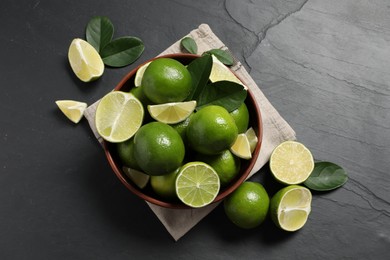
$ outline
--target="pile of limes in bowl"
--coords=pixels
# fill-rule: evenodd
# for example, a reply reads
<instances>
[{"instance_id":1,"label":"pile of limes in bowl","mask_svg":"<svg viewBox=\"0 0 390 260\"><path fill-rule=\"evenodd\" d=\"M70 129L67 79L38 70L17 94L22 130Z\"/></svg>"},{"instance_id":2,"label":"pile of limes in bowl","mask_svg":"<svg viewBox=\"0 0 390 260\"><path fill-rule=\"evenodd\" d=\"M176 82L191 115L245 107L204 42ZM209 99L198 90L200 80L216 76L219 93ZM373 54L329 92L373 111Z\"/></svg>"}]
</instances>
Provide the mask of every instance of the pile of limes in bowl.
<instances>
[{"instance_id":1,"label":"pile of limes in bowl","mask_svg":"<svg viewBox=\"0 0 390 260\"><path fill-rule=\"evenodd\" d=\"M244 101L235 111L228 112L224 107L217 105L209 105L197 109L197 100L187 100L193 88L192 75L184 64L174 59L164 57L156 59L143 65L136 72L134 85L129 92L119 91L110 92L102 98L97 107L95 120L97 131L104 140L114 144L118 155L124 167L124 172L138 187L143 188L150 185L156 196L165 200L181 202L191 207L197 208L205 206L213 202L222 187L228 186L240 174L241 160L250 159L258 141L255 131L249 124L249 111Z\"/></svg>"}]
</instances>

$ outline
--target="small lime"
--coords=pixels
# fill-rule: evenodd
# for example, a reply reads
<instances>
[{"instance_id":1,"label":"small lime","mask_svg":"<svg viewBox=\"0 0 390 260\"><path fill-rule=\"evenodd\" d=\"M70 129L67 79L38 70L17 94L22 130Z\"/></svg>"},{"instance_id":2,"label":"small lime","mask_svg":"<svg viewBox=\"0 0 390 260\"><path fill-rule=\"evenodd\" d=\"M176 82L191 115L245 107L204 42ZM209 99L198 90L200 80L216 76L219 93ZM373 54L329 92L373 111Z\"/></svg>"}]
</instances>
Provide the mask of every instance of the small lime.
<instances>
[{"instance_id":1,"label":"small lime","mask_svg":"<svg viewBox=\"0 0 390 260\"><path fill-rule=\"evenodd\" d=\"M169 125L159 122L152 122L142 126L135 135L134 142L135 147L134 152L137 163L144 172L150 175L163 175L171 172L181 166L185 155L185 149L184 144L179 134Z\"/></svg>"},{"instance_id":2,"label":"small lime","mask_svg":"<svg viewBox=\"0 0 390 260\"><path fill-rule=\"evenodd\" d=\"M247 181L243 183L232 193L224 200L224 209L227 216L233 223L239 227L246 229L250 229L259 226L265 219L268 213L269 205L270 201L267 193L263 186L259 183Z\"/></svg>"},{"instance_id":3,"label":"small lime","mask_svg":"<svg viewBox=\"0 0 390 260\"><path fill-rule=\"evenodd\" d=\"M233 118L236 124L238 129L238 133L244 133L248 129L249 121L249 112L247 107L245 103L244 102L241 106L231 112L230 113L230 114Z\"/></svg>"},{"instance_id":4,"label":"small lime","mask_svg":"<svg viewBox=\"0 0 390 260\"><path fill-rule=\"evenodd\" d=\"M180 170L180 166L179 168L172 172L168 174L159 176L151 176L150 179L151 186L155 193L161 197L165 199L171 200L175 198L177 198L176 193L175 184L176 178Z\"/></svg>"},{"instance_id":5,"label":"small lime","mask_svg":"<svg viewBox=\"0 0 390 260\"><path fill-rule=\"evenodd\" d=\"M117 143L116 144L116 148L119 158L123 164L123 165L133 169L140 170L140 168L137 163L135 159L134 152L134 137L130 139L123 142Z\"/></svg>"}]
</instances>

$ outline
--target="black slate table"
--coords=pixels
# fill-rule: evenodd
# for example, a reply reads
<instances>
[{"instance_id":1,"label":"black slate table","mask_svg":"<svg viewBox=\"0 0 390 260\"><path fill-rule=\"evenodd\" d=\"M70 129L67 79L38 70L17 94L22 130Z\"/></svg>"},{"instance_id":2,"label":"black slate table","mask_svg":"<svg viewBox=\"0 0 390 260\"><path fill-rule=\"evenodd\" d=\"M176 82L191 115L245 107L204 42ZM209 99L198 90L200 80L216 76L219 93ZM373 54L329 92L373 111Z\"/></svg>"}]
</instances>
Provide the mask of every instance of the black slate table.
<instances>
[{"instance_id":1,"label":"black slate table","mask_svg":"<svg viewBox=\"0 0 390 260\"><path fill-rule=\"evenodd\" d=\"M345 0L205 1L139 1L1 0L0 7L2 26L0 48L1 87L0 106L0 259L311 259L389 259L390 251L390 3L383 0L363 1ZM269 100L297 133L297 138L311 149L316 159L331 161L342 166L349 173L349 180L343 187L331 192L313 194L312 212L304 229L294 233L286 233L279 230L268 220L260 227L252 230L241 230L228 221L220 206L177 242L173 240L145 203L125 189L113 174L85 119L75 126L61 114L53 101L61 99L74 99L91 104L113 88L126 73L140 63L155 56L201 23L206 23L244 65ZM116 27L115 36L132 35L143 39L146 50L136 63L120 69L107 69L103 77L94 83L82 83L73 75L67 60L68 47L74 37L84 38L85 27L91 16L107 15ZM266 165L252 179L267 185L272 182Z\"/></svg>"}]
</instances>

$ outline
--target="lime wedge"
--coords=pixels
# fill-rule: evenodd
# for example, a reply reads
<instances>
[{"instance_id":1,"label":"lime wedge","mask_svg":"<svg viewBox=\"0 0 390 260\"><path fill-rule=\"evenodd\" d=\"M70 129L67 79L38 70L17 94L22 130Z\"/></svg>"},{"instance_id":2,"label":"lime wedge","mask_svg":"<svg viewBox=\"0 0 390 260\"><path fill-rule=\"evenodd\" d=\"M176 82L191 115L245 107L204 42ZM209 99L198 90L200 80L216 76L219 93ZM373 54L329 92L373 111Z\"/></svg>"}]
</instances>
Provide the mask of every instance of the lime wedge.
<instances>
[{"instance_id":1,"label":"lime wedge","mask_svg":"<svg viewBox=\"0 0 390 260\"><path fill-rule=\"evenodd\" d=\"M220 181L218 175L214 169L206 163L200 162L191 162L184 165L181 169L176 179L175 187L178 198L185 204L191 207L195 208L199 208L207 205L213 202L217 195L219 191L220 187Z\"/></svg>"},{"instance_id":2,"label":"lime wedge","mask_svg":"<svg viewBox=\"0 0 390 260\"><path fill-rule=\"evenodd\" d=\"M270 205L271 218L276 225L282 229L288 231L294 231L298 230L304 226L306 222L311 211L311 207L312 195L309 189L301 186L295 185L290 185L280 190L272 197Z\"/></svg>"},{"instance_id":3,"label":"lime wedge","mask_svg":"<svg viewBox=\"0 0 390 260\"><path fill-rule=\"evenodd\" d=\"M235 155L240 158L245 159L251 159L252 157L252 155L250 145L248 138L245 133L244 133L237 135L237 138L232 146L231 145L230 151Z\"/></svg>"},{"instance_id":4,"label":"lime wedge","mask_svg":"<svg viewBox=\"0 0 390 260\"><path fill-rule=\"evenodd\" d=\"M142 189L145 188L149 181L150 177L150 176L140 171L126 167L121 168L126 175L126 176L130 178L132 182Z\"/></svg>"},{"instance_id":5,"label":"lime wedge","mask_svg":"<svg viewBox=\"0 0 390 260\"><path fill-rule=\"evenodd\" d=\"M245 134L247 137L249 142L250 148L251 153L253 153L255 149L258 142L258 137L257 137L255 132L253 128L251 126L245 133Z\"/></svg>"},{"instance_id":6,"label":"lime wedge","mask_svg":"<svg viewBox=\"0 0 390 260\"><path fill-rule=\"evenodd\" d=\"M141 86L141 82L142 82L143 75L146 69L150 63L151 62L148 62L144 64L145 65L140 66L136 73L135 77L134 82L135 87L137 87Z\"/></svg>"},{"instance_id":7,"label":"lime wedge","mask_svg":"<svg viewBox=\"0 0 390 260\"><path fill-rule=\"evenodd\" d=\"M213 55L212 56L213 63L209 78L211 82L224 81L222 80L231 81L242 85L247 89L247 87L243 85L243 84L232 72L229 68L224 65L221 61Z\"/></svg>"},{"instance_id":8,"label":"lime wedge","mask_svg":"<svg viewBox=\"0 0 390 260\"><path fill-rule=\"evenodd\" d=\"M81 80L85 82L89 82L97 79L103 74L104 70L104 64L99 54L94 47L87 42L81 39L77 38L71 42L68 52L68 59L72 69L76 76Z\"/></svg>"},{"instance_id":9,"label":"lime wedge","mask_svg":"<svg viewBox=\"0 0 390 260\"><path fill-rule=\"evenodd\" d=\"M160 122L168 124L175 124L183 121L189 117L191 113L195 110L196 105L196 101L192 101L182 102L175 102L156 105L149 105L148 110L152 118Z\"/></svg>"},{"instance_id":10,"label":"lime wedge","mask_svg":"<svg viewBox=\"0 0 390 260\"><path fill-rule=\"evenodd\" d=\"M59 108L65 115L70 120L75 123L78 123L82 118L87 105L86 103L72 100L57 100L55 102Z\"/></svg>"},{"instance_id":11,"label":"lime wedge","mask_svg":"<svg viewBox=\"0 0 390 260\"><path fill-rule=\"evenodd\" d=\"M310 151L301 143L294 141L285 141L278 145L274 150L271 155L270 160L270 169L274 177L279 181L285 184L298 184L304 182L310 175L314 168L314 162L313 157Z\"/></svg>"},{"instance_id":12,"label":"lime wedge","mask_svg":"<svg viewBox=\"0 0 390 260\"><path fill-rule=\"evenodd\" d=\"M143 121L144 111L142 104L135 96L130 93L119 91L114 91L105 95L98 104L96 111L95 120L96 128L100 136L107 141L115 143L126 141L134 135L140 127Z\"/></svg>"}]
</instances>

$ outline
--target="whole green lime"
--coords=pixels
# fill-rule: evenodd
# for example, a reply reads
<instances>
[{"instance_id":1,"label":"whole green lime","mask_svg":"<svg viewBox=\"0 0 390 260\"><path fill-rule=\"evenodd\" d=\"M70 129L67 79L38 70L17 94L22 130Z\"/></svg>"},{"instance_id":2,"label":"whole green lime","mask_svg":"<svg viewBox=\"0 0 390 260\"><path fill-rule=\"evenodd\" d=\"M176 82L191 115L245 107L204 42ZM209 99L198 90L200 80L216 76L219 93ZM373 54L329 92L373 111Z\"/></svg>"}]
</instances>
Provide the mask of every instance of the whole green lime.
<instances>
[{"instance_id":1,"label":"whole green lime","mask_svg":"<svg viewBox=\"0 0 390 260\"><path fill-rule=\"evenodd\" d=\"M232 180L239 174L241 165L241 160L237 157L232 154L229 150L226 150L221 153L216 155L207 155L199 154L197 159L206 163L210 165L217 173L220 179L221 187L224 187L231 183Z\"/></svg>"},{"instance_id":2,"label":"whole green lime","mask_svg":"<svg viewBox=\"0 0 390 260\"><path fill-rule=\"evenodd\" d=\"M135 161L134 150L134 138L130 138L129 140L115 144L118 155L123 165L133 169L140 170L140 168L136 160Z\"/></svg>"},{"instance_id":3,"label":"whole green lime","mask_svg":"<svg viewBox=\"0 0 390 260\"><path fill-rule=\"evenodd\" d=\"M185 144L187 143L186 132L186 130L189 124L191 117L194 114L192 114L183 121L179 123L171 125L180 135L182 138Z\"/></svg>"},{"instance_id":4,"label":"whole green lime","mask_svg":"<svg viewBox=\"0 0 390 260\"><path fill-rule=\"evenodd\" d=\"M259 226L265 219L268 213L270 201L269 197L266 191L260 183L247 181L243 183L232 193L224 200L224 209L227 216L233 223L239 227L246 229L250 229Z\"/></svg>"},{"instance_id":5,"label":"whole green lime","mask_svg":"<svg viewBox=\"0 0 390 260\"><path fill-rule=\"evenodd\" d=\"M226 109L220 106L210 105L201 109L192 116L186 131L187 139L191 148L200 153L211 155L220 153L225 150L230 148L236 139L238 134L238 130L233 118Z\"/></svg>"},{"instance_id":6,"label":"whole green lime","mask_svg":"<svg viewBox=\"0 0 390 260\"><path fill-rule=\"evenodd\" d=\"M142 78L141 85L143 88L145 94L153 103L159 104L173 102L180 102L186 99L192 90L192 81L191 74L183 64L173 59L167 58L158 58L150 63L146 69Z\"/></svg>"},{"instance_id":7,"label":"whole green lime","mask_svg":"<svg viewBox=\"0 0 390 260\"><path fill-rule=\"evenodd\" d=\"M153 175L162 175L170 173L180 167L183 161L185 154L185 149L184 144L179 134L169 125L159 122L152 122L142 126L135 135L134 140L134 153L136 161L140 167L146 174Z\"/></svg>"},{"instance_id":8,"label":"whole green lime","mask_svg":"<svg viewBox=\"0 0 390 260\"><path fill-rule=\"evenodd\" d=\"M249 112L247 107L245 103L244 102L241 106L231 112L230 113L230 114L233 118L236 124L238 129L238 133L243 133L248 129L249 123Z\"/></svg>"},{"instance_id":9,"label":"whole green lime","mask_svg":"<svg viewBox=\"0 0 390 260\"><path fill-rule=\"evenodd\" d=\"M151 176L150 179L150 183L153 190L156 194L165 199L170 200L177 198L176 194L175 183L177 175L180 170L180 166L179 168L170 173L165 175L155 176Z\"/></svg>"}]
</instances>

